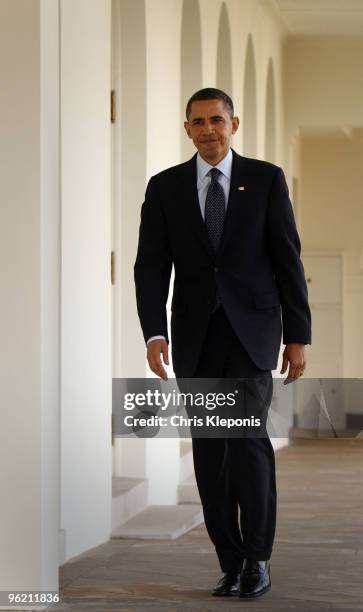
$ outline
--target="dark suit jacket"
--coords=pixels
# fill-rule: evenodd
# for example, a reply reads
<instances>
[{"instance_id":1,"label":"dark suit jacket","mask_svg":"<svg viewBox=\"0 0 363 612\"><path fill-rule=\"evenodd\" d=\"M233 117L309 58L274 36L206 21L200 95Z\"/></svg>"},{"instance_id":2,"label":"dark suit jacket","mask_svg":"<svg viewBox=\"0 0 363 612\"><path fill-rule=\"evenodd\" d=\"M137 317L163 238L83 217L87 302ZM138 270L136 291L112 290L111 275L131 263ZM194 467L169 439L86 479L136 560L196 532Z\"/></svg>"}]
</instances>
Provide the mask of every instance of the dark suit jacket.
<instances>
[{"instance_id":1,"label":"dark suit jacket","mask_svg":"<svg viewBox=\"0 0 363 612\"><path fill-rule=\"evenodd\" d=\"M171 331L173 365L177 377L192 377L196 368L208 324L209 315L214 306L216 286L227 315L240 341L258 367L262 369L275 369L277 365L282 329L284 343L311 343L311 319L303 267L300 258L300 244L283 169L271 163L241 156L234 151L228 204L222 238L217 252L213 253L200 210L197 189L196 155L188 161L161 172L150 179L142 207L137 257L134 268L138 312L145 340L154 335L163 335L168 339L166 308L172 265L176 268L172 304Z\"/></svg>"}]
</instances>

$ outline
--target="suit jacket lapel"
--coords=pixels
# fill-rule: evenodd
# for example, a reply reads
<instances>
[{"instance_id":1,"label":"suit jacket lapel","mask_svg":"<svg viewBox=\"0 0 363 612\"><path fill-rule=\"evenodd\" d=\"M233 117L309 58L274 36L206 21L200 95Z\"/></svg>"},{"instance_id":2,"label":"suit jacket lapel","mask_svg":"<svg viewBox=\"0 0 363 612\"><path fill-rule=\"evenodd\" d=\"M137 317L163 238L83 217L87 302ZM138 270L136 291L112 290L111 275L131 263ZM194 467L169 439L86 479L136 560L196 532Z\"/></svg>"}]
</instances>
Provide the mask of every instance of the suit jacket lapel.
<instances>
[{"instance_id":1,"label":"suit jacket lapel","mask_svg":"<svg viewBox=\"0 0 363 612\"><path fill-rule=\"evenodd\" d=\"M195 232L196 235L213 259L215 256L212 246L210 242L204 221L201 213L197 188L197 165L196 163L197 153L185 164L183 187L183 198L182 198L184 210L188 224L188 227Z\"/></svg>"},{"instance_id":2,"label":"suit jacket lapel","mask_svg":"<svg viewBox=\"0 0 363 612\"><path fill-rule=\"evenodd\" d=\"M235 220L238 207L241 206L241 191L237 190L240 185L241 187L241 181L243 173L244 158L238 154L232 149L233 156L229 195L227 208L222 235L217 252L219 254L226 245L235 227Z\"/></svg>"}]
</instances>

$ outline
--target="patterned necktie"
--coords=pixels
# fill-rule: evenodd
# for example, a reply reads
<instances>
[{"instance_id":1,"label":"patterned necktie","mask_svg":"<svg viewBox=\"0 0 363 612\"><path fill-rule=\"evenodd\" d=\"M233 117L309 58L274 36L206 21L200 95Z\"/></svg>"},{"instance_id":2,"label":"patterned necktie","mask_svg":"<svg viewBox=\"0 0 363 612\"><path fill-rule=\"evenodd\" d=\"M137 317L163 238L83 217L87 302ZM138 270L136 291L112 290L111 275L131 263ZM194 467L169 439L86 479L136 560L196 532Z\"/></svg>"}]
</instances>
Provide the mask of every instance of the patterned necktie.
<instances>
[{"instance_id":1,"label":"patterned necktie","mask_svg":"<svg viewBox=\"0 0 363 612\"><path fill-rule=\"evenodd\" d=\"M224 191L218 180L219 176L222 173L217 168L213 168L209 172L211 176L211 182L208 189L205 205L205 222L208 235L215 252L217 249L219 244L223 229L225 213L225 198ZM215 312L221 304L221 301L218 292L216 292L215 301L212 312Z\"/></svg>"},{"instance_id":2,"label":"patterned necktie","mask_svg":"<svg viewBox=\"0 0 363 612\"><path fill-rule=\"evenodd\" d=\"M223 189L218 180L219 176L222 173L216 168L210 169L211 180L206 197L205 206L205 222L208 235L215 252L217 249L219 244L223 229L225 213L225 198Z\"/></svg>"}]
</instances>

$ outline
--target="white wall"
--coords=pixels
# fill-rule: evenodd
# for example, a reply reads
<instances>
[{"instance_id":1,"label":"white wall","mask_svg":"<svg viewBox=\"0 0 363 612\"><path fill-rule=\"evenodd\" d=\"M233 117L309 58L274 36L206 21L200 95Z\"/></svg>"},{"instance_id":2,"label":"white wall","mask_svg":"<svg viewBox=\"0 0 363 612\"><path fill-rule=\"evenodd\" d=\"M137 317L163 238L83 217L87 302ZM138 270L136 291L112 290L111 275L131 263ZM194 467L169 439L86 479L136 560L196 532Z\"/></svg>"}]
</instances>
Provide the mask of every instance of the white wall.
<instances>
[{"instance_id":1,"label":"white wall","mask_svg":"<svg viewBox=\"0 0 363 612\"><path fill-rule=\"evenodd\" d=\"M286 117L290 126L298 124L304 126L361 125L362 119L362 111L363 81L356 76L362 72L363 58L363 42L360 37L352 38L323 37L291 38L287 40L284 49L284 56L286 72Z\"/></svg>"},{"instance_id":2,"label":"white wall","mask_svg":"<svg viewBox=\"0 0 363 612\"><path fill-rule=\"evenodd\" d=\"M343 333L344 377L363 377L363 369L361 358L363 339L363 324L361 315L363 306L363 292L362 271L359 266L363 245L362 229L363 225L363 212L360 182L363 162L363 129L354 129L349 136L337 130L329 135L306 136L301 139L302 165L302 191L301 214L303 230L304 247L306 251L325 251L336 250L344 254L343 277Z\"/></svg>"},{"instance_id":3,"label":"white wall","mask_svg":"<svg viewBox=\"0 0 363 612\"><path fill-rule=\"evenodd\" d=\"M59 28L59 0L41 0L40 24L41 34L41 72L40 125L41 138L40 146L41 182L40 188L41 260L40 274L41 286L41 417L43 422L41 444L41 465L43 485L43 491L41 511L42 547L42 574L44 583L58 585L59 542L58 533L60 525L60 374L60 332L61 324L60 301L60 279L61 257L60 232L61 203L60 196L60 124L59 120L60 106L60 51Z\"/></svg>"},{"instance_id":4,"label":"white wall","mask_svg":"<svg viewBox=\"0 0 363 612\"><path fill-rule=\"evenodd\" d=\"M62 485L61 527L65 529L66 559L109 539L110 531L111 505L111 316L110 253L111 249L110 204L110 97L111 23L111 4L109 0L61 0L61 104L62 146L61 159L62 189Z\"/></svg>"},{"instance_id":5,"label":"white wall","mask_svg":"<svg viewBox=\"0 0 363 612\"><path fill-rule=\"evenodd\" d=\"M59 73L58 32L58 2L53 0L3 0L0 4L0 70L2 77L0 139L1 237L1 365L1 408L0 451L2 500L0 506L0 519L2 538L0 550L0 590L56 590L58 585L59 467L59 242L59 157L58 91Z\"/></svg>"},{"instance_id":6,"label":"white wall","mask_svg":"<svg viewBox=\"0 0 363 612\"><path fill-rule=\"evenodd\" d=\"M363 335L361 316L363 300L363 289L362 278L359 264L363 246L361 235L362 216L361 211L360 178L362 161L363 81L357 76L363 71L363 42L361 38L327 37L289 38L284 47L286 126L286 148L290 151L299 129L301 133L301 168L299 183L299 203L298 214L304 251L338 250L344 254L343 279L343 335L344 377L362 376L362 370L360 354Z\"/></svg>"},{"instance_id":7,"label":"white wall","mask_svg":"<svg viewBox=\"0 0 363 612\"><path fill-rule=\"evenodd\" d=\"M284 46L284 79L286 142L287 148L291 143L291 139L298 126L309 127L362 126L362 115L363 81L356 76L362 73L363 65L363 40L358 37L352 39L346 38L324 37L288 38Z\"/></svg>"}]
</instances>

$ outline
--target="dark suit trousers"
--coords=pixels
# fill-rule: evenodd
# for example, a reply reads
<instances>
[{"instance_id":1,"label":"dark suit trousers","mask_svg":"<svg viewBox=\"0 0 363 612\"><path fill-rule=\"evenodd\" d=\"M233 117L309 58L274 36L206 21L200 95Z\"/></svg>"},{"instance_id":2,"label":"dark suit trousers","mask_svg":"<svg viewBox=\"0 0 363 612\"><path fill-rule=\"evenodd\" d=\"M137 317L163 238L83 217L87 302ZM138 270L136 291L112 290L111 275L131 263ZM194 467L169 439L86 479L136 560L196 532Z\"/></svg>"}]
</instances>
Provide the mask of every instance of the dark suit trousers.
<instances>
[{"instance_id":1,"label":"dark suit trousers","mask_svg":"<svg viewBox=\"0 0 363 612\"><path fill-rule=\"evenodd\" d=\"M276 524L276 488L274 451L270 440L266 433L266 437L220 438L193 438L193 455L196 480L202 504L206 527L217 553L222 571L240 571L244 558L255 560L267 560L271 556ZM270 386L271 394L267 408L268 409L272 394L272 378L270 370L260 370L252 361L235 334L222 307L211 315L209 325L197 369L194 378L245 378L266 377L265 383Z\"/></svg>"}]
</instances>

